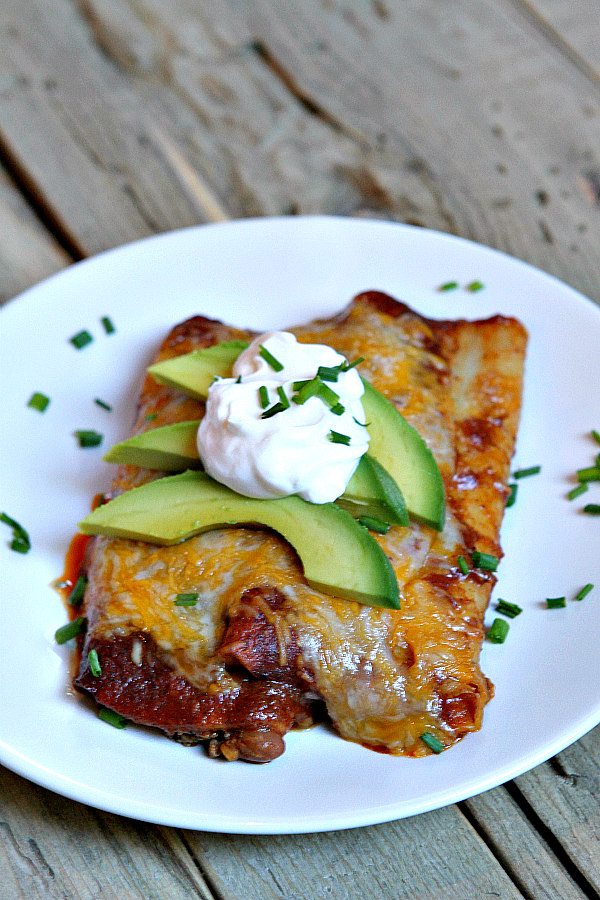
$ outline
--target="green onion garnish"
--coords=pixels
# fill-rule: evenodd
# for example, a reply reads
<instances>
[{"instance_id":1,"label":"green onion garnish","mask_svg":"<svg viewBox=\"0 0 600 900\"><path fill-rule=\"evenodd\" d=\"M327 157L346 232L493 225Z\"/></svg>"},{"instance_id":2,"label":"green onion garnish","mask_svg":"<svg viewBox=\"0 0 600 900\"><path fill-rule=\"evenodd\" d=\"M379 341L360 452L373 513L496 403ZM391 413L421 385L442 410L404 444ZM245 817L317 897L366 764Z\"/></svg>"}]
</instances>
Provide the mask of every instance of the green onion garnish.
<instances>
[{"instance_id":1,"label":"green onion garnish","mask_svg":"<svg viewBox=\"0 0 600 900\"><path fill-rule=\"evenodd\" d=\"M321 380L315 377L315 378L302 382L295 382L292 387L299 392L292 398L295 403L302 406L310 398L318 395L322 384Z\"/></svg>"},{"instance_id":2,"label":"green onion garnish","mask_svg":"<svg viewBox=\"0 0 600 900\"><path fill-rule=\"evenodd\" d=\"M459 555L457 560L457 564L459 569L464 576L468 575L470 570L467 561L463 555Z\"/></svg>"},{"instance_id":3,"label":"green onion garnish","mask_svg":"<svg viewBox=\"0 0 600 900\"><path fill-rule=\"evenodd\" d=\"M81 349L93 341L93 338L89 331L83 330L69 339L73 346L77 349Z\"/></svg>"},{"instance_id":4,"label":"green onion garnish","mask_svg":"<svg viewBox=\"0 0 600 900\"><path fill-rule=\"evenodd\" d=\"M599 444L600 444L600 432L594 429L592 429L591 434L595 441Z\"/></svg>"},{"instance_id":5,"label":"green onion garnish","mask_svg":"<svg viewBox=\"0 0 600 900\"><path fill-rule=\"evenodd\" d=\"M361 422L353 416L354 417L352 417L356 424L362 427L367 428L368 428L371 423L363 423Z\"/></svg>"},{"instance_id":6,"label":"green onion garnish","mask_svg":"<svg viewBox=\"0 0 600 900\"><path fill-rule=\"evenodd\" d=\"M387 523L375 517L367 516L362 516L358 518L359 524L374 532L381 534L387 534L391 526Z\"/></svg>"},{"instance_id":7,"label":"green onion garnish","mask_svg":"<svg viewBox=\"0 0 600 900\"><path fill-rule=\"evenodd\" d=\"M28 532L15 520L6 514L3 511L0 515L0 520L9 526L12 530L12 540L9 546L13 551L25 554L31 549L31 541Z\"/></svg>"},{"instance_id":8,"label":"green onion garnish","mask_svg":"<svg viewBox=\"0 0 600 900\"><path fill-rule=\"evenodd\" d=\"M266 409L269 405L269 398L267 386L263 385L258 388L259 397L259 401L262 409Z\"/></svg>"},{"instance_id":9,"label":"green onion garnish","mask_svg":"<svg viewBox=\"0 0 600 900\"><path fill-rule=\"evenodd\" d=\"M101 675L102 671L98 656L96 649L92 649L88 654L88 665L91 673L93 677L98 677Z\"/></svg>"},{"instance_id":10,"label":"green onion garnish","mask_svg":"<svg viewBox=\"0 0 600 900\"><path fill-rule=\"evenodd\" d=\"M564 597L548 598L546 599L547 607L548 609L565 608L566 606L566 597L562 596Z\"/></svg>"},{"instance_id":11,"label":"green onion garnish","mask_svg":"<svg viewBox=\"0 0 600 900\"><path fill-rule=\"evenodd\" d=\"M363 362L364 362L364 357L361 356L353 361L342 365L342 372L346 372L354 368Z\"/></svg>"},{"instance_id":12,"label":"green onion garnish","mask_svg":"<svg viewBox=\"0 0 600 900\"><path fill-rule=\"evenodd\" d=\"M177 594L174 605L181 606L196 606L199 596L199 592L190 592L188 593L183 593Z\"/></svg>"},{"instance_id":13,"label":"green onion garnish","mask_svg":"<svg viewBox=\"0 0 600 900\"><path fill-rule=\"evenodd\" d=\"M235 383L237 384L241 384L242 382L242 377L243 376L239 375L236 380Z\"/></svg>"},{"instance_id":14,"label":"green onion garnish","mask_svg":"<svg viewBox=\"0 0 600 900\"><path fill-rule=\"evenodd\" d=\"M47 408L50 402L50 398L46 395L39 392L34 392L28 401L27 406L36 410L43 413Z\"/></svg>"},{"instance_id":15,"label":"green onion garnish","mask_svg":"<svg viewBox=\"0 0 600 900\"><path fill-rule=\"evenodd\" d=\"M477 568L487 571L494 572L497 568L500 560L496 556L478 551L473 551L471 555L472 557L473 565Z\"/></svg>"},{"instance_id":16,"label":"green onion garnish","mask_svg":"<svg viewBox=\"0 0 600 900\"><path fill-rule=\"evenodd\" d=\"M484 283L479 280L474 280L465 286L466 290L473 293L481 290L485 287Z\"/></svg>"},{"instance_id":17,"label":"green onion garnish","mask_svg":"<svg viewBox=\"0 0 600 900\"><path fill-rule=\"evenodd\" d=\"M101 445L103 440L103 435L93 430L76 430L74 433L78 441L80 447L83 448L95 447Z\"/></svg>"},{"instance_id":18,"label":"green onion garnish","mask_svg":"<svg viewBox=\"0 0 600 900\"><path fill-rule=\"evenodd\" d=\"M515 483L511 483L508 485L510 492L507 498L505 506L508 508L512 507L516 501L518 490L518 485Z\"/></svg>"},{"instance_id":19,"label":"green onion garnish","mask_svg":"<svg viewBox=\"0 0 600 900\"><path fill-rule=\"evenodd\" d=\"M116 329L111 319L107 316L103 316L101 319L101 322L107 335L115 333Z\"/></svg>"},{"instance_id":20,"label":"green onion garnish","mask_svg":"<svg viewBox=\"0 0 600 900\"><path fill-rule=\"evenodd\" d=\"M351 442L350 436L337 432L331 429L328 436L331 442L344 445L349 446Z\"/></svg>"},{"instance_id":21,"label":"green onion garnish","mask_svg":"<svg viewBox=\"0 0 600 900\"><path fill-rule=\"evenodd\" d=\"M271 407L263 412L260 419L267 419L272 417L284 411L289 407L284 406L281 402L277 402Z\"/></svg>"},{"instance_id":22,"label":"green onion garnish","mask_svg":"<svg viewBox=\"0 0 600 900\"><path fill-rule=\"evenodd\" d=\"M262 345L259 345L259 354L271 367L275 372L281 372L284 368L283 364L272 355L267 348Z\"/></svg>"},{"instance_id":23,"label":"green onion garnish","mask_svg":"<svg viewBox=\"0 0 600 900\"><path fill-rule=\"evenodd\" d=\"M124 729L127 725L127 719L126 719L112 710L105 708L100 708L98 711L98 718L110 725L118 729Z\"/></svg>"},{"instance_id":24,"label":"green onion garnish","mask_svg":"<svg viewBox=\"0 0 600 900\"><path fill-rule=\"evenodd\" d=\"M80 574L66 601L72 606L76 606L80 604L83 599L86 587L87 587L87 577Z\"/></svg>"},{"instance_id":25,"label":"green onion garnish","mask_svg":"<svg viewBox=\"0 0 600 900\"><path fill-rule=\"evenodd\" d=\"M332 408L339 404L340 396L325 384L322 381L319 385L318 394L319 398L331 408Z\"/></svg>"},{"instance_id":26,"label":"green onion garnish","mask_svg":"<svg viewBox=\"0 0 600 900\"><path fill-rule=\"evenodd\" d=\"M291 406L288 398L283 387L279 385L276 390L281 402L285 409L287 409Z\"/></svg>"},{"instance_id":27,"label":"green onion garnish","mask_svg":"<svg viewBox=\"0 0 600 900\"><path fill-rule=\"evenodd\" d=\"M148 414L145 417L145 421L152 421L156 419L159 413L153 412Z\"/></svg>"},{"instance_id":28,"label":"green onion garnish","mask_svg":"<svg viewBox=\"0 0 600 900\"><path fill-rule=\"evenodd\" d=\"M514 618L523 612L522 608L515 604L502 599L498 599L497 608L496 606L498 612L511 618Z\"/></svg>"},{"instance_id":29,"label":"green onion garnish","mask_svg":"<svg viewBox=\"0 0 600 900\"><path fill-rule=\"evenodd\" d=\"M338 403L331 407L331 412L336 415L338 416L342 415L345 411L345 407L340 403Z\"/></svg>"},{"instance_id":30,"label":"green onion garnish","mask_svg":"<svg viewBox=\"0 0 600 900\"><path fill-rule=\"evenodd\" d=\"M86 617L80 616L55 631L55 640L60 646L83 632L86 626Z\"/></svg>"},{"instance_id":31,"label":"green onion garnish","mask_svg":"<svg viewBox=\"0 0 600 900\"><path fill-rule=\"evenodd\" d=\"M538 474L541 470L541 465L531 467L527 468L518 470L512 473L514 478L519 479L532 476Z\"/></svg>"},{"instance_id":32,"label":"green onion garnish","mask_svg":"<svg viewBox=\"0 0 600 900\"><path fill-rule=\"evenodd\" d=\"M107 403L99 398L95 398L94 403L100 407L107 411L112 411L112 406Z\"/></svg>"},{"instance_id":33,"label":"green onion garnish","mask_svg":"<svg viewBox=\"0 0 600 900\"><path fill-rule=\"evenodd\" d=\"M504 643L510 628L509 623L502 619L495 618L491 626L488 630L487 635L488 640L494 643L500 644Z\"/></svg>"},{"instance_id":34,"label":"green onion garnish","mask_svg":"<svg viewBox=\"0 0 600 900\"><path fill-rule=\"evenodd\" d=\"M306 385L311 381L315 379L306 379L304 380L297 381L292 383L292 389L295 391L299 391Z\"/></svg>"},{"instance_id":35,"label":"green onion garnish","mask_svg":"<svg viewBox=\"0 0 600 900\"><path fill-rule=\"evenodd\" d=\"M440 292L446 292L451 291L457 289L459 285L457 281L448 281L438 286L437 290Z\"/></svg>"},{"instance_id":36,"label":"green onion garnish","mask_svg":"<svg viewBox=\"0 0 600 900\"><path fill-rule=\"evenodd\" d=\"M600 515L600 504L590 503L592 504L586 504L583 508L583 512L592 515Z\"/></svg>"},{"instance_id":37,"label":"green onion garnish","mask_svg":"<svg viewBox=\"0 0 600 900\"><path fill-rule=\"evenodd\" d=\"M600 481L600 467L594 466L590 467L579 469L576 473L578 481L583 482L596 481Z\"/></svg>"},{"instance_id":38,"label":"green onion garnish","mask_svg":"<svg viewBox=\"0 0 600 900\"><path fill-rule=\"evenodd\" d=\"M437 754L441 753L444 749L443 743L436 737L432 734L427 732L420 735L420 738L425 745L434 753Z\"/></svg>"},{"instance_id":39,"label":"green onion garnish","mask_svg":"<svg viewBox=\"0 0 600 900\"><path fill-rule=\"evenodd\" d=\"M571 490L566 495L569 500L574 500L580 496L588 490L588 483L581 483L575 487Z\"/></svg>"},{"instance_id":40,"label":"green onion garnish","mask_svg":"<svg viewBox=\"0 0 600 900\"><path fill-rule=\"evenodd\" d=\"M321 378L324 381L337 382L340 372L343 371L343 363L335 367L319 366L317 372L317 377Z\"/></svg>"},{"instance_id":41,"label":"green onion garnish","mask_svg":"<svg viewBox=\"0 0 600 900\"><path fill-rule=\"evenodd\" d=\"M594 586L592 583L587 583L578 593L574 599L578 601L582 600L593 590Z\"/></svg>"}]
</instances>

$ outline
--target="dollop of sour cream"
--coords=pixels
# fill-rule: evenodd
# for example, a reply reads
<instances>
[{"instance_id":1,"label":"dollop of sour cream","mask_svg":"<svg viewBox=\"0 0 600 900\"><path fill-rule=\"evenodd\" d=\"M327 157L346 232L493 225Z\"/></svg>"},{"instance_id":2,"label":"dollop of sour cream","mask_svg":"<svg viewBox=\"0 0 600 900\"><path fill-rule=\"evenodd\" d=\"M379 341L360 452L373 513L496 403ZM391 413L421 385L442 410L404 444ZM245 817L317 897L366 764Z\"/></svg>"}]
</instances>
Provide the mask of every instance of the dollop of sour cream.
<instances>
[{"instance_id":1,"label":"dollop of sour cream","mask_svg":"<svg viewBox=\"0 0 600 900\"><path fill-rule=\"evenodd\" d=\"M258 336L234 363L233 377L216 380L209 389L205 415L199 427L197 441L199 454L207 474L239 493L252 498L272 499L295 494L312 503L332 502L343 493L369 443L364 414L361 398L364 392L362 381L355 368L340 373L336 382L324 382L338 397L345 411L340 415L333 414L329 405L318 396L313 396L300 405L291 400L297 393L292 383L315 378L319 366L334 367L346 362L344 357L328 346L298 343L294 335L286 332L271 332ZM281 388L289 402L289 408L264 419L259 390L262 385L268 390L269 408L281 400L276 389ZM261 355L261 346L284 367L279 372ZM350 438L349 445L332 441L332 431Z\"/></svg>"}]
</instances>

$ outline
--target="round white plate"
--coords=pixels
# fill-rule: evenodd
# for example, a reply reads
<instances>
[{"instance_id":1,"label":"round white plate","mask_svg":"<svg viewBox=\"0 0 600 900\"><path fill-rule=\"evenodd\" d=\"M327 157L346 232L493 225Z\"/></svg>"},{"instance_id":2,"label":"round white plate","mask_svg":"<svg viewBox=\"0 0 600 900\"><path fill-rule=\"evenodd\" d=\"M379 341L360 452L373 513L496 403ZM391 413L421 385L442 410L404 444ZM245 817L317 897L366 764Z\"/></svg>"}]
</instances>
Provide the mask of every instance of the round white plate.
<instances>
[{"instance_id":1,"label":"round white plate","mask_svg":"<svg viewBox=\"0 0 600 900\"><path fill-rule=\"evenodd\" d=\"M554 755L600 721L600 519L580 512L584 502L600 502L600 483L572 504L564 498L577 468L591 465L600 448L590 437L591 428L600 429L600 309L564 284L503 254L447 235L390 223L311 217L252 220L194 228L141 241L73 266L24 294L0 313L1 425L0 507L30 530L33 548L26 557L10 551L6 526L0 530L0 762L37 783L95 807L157 823L232 833L290 833L346 828L391 820L439 807L496 786ZM78 449L72 431L90 427L105 433L105 448L128 434L141 376L161 339L173 324L197 312L254 329L284 327L336 312L358 292L371 287L387 291L427 316L481 318L498 312L519 317L530 331L524 404L515 467L542 464L541 475L521 481L517 504L507 511L501 535L505 551L495 595L519 603L525 612L513 622L505 645L484 645L481 666L496 685L496 696L486 709L483 729L441 755L415 760L384 756L344 741L323 727L287 736L287 753L266 767L209 760L201 749L187 749L146 728L114 729L96 718L89 705L69 688L69 648L55 645L52 634L66 620L63 604L48 584L61 573L65 549L93 494L110 486L111 469L101 461L102 449ZM486 285L479 293L435 291L440 283L455 279L462 285L479 278ZM53 398L44 415L25 406L33 390ZM78 352L67 340L82 328L91 330L95 342ZM545 597L567 596L566 609L547 610ZM587 581L597 586L582 603L571 599ZM110 314L117 332L107 337L98 319ZM114 405L111 414L93 404L96 397Z\"/></svg>"}]
</instances>

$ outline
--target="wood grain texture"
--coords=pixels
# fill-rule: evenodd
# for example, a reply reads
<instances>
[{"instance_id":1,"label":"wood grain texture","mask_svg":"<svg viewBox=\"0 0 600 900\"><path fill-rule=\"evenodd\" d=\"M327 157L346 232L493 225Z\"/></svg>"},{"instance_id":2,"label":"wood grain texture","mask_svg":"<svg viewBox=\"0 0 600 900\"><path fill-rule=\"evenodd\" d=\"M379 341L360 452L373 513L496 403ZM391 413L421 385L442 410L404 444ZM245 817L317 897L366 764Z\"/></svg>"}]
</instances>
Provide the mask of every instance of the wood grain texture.
<instances>
[{"instance_id":1,"label":"wood grain texture","mask_svg":"<svg viewBox=\"0 0 600 900\"><path fill-rule=\"evenodd\" d=\"M600 20L597 3L592 0L577 0L577 3L567 3L562 0L516 0L521 3L532 19L552 43L569 56L575 64L592 79L600 79Z\"/></svg>"}]
</instances>

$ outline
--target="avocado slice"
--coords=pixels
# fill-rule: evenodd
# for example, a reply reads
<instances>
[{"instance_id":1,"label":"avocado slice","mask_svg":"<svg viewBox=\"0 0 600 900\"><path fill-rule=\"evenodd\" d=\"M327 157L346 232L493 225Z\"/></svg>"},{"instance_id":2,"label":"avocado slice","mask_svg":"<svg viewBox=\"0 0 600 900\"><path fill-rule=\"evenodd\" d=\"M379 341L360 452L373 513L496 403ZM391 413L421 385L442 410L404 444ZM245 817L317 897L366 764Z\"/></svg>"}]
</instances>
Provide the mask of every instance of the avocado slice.
<instances>
[{"instance_id":1,"label":"avocado slice","mask_svg":"<svg viewBox=\"0 0 600 900\"><path fill-rule=\"evenodd\" d=\"M384 396L363 379L365 393L362 400L367 418L370 441L369 456L376 459L384 468L405 497L408 512L411 517L439 531L443 530L445 519L445 495L442 477L434 457L419 434ZM215 375L228 377L237 356L249 345L242 341L230 341L167 360L150 367L148 371L159 381L199 399L206 399L208 389Z\"/></svg>"},{"instance_id":2,"label":"avocado slice","mask_svg":"<svg viewBox=\"0 0 600 900\"><path fill-rule=\"evenodd\" d=\"M202 468L198 455L196 435L200 420L193 420L156 428L135 436L112 447L103 458L109 463L126 464L168 472L180 472L190 468ZM404 498L394 481L377 461L367 455L362 457L355 472L344 493L336 502L355 517L372 516L391 524L407 526L409 522Z\"/></svg>"},{"instance_id":3,"label":"avocado slice","mask_svg":"<svg viewBox=\"0 0 600 900\"><path fill-rule=\"evenodd\" d=\"M187 471L179 475L165 477L126 492L93 511L78 526L84 534L126 538L164 545L172 545L204 531L239 525L262 525L277 531L294 547L303 565L305 577L311 586L325 593L373 606L399 609L399 591L396 576L384 552L371 535L344 510L332 503L311 504L295 496L274 500L257 500L239 495L202 472Z\"/></svg>"}]
</instances>

